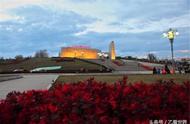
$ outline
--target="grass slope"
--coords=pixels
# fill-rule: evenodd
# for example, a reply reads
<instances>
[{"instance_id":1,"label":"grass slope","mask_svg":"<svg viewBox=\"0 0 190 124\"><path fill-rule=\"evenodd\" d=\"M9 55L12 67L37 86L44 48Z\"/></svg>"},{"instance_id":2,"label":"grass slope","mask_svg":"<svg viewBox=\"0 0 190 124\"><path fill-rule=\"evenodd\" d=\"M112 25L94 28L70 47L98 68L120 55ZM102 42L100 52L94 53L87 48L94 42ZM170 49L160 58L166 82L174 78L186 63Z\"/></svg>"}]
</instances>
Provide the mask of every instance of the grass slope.
<instances>
[{"instance_id":1,"label":"grass slope","mask_svg":"<svg viewBox=\"0 0 190 124\"><path fill-rule=\"evenodd\" d=\"M56 59L48 58L32 58L30 59L19 63L11 64L0 64L0 72L3 71L12 71L16 69L23 69L28 70L28 71L33 69L36 68L40 67L57 66L62 66L63 70L81 70L79 69L84 68L90 70L99 70L103 67L101 66L96 64L90 63L83 61L82 61L78 59L74 59L74 61L56 61Z\"/></svg>"}]
</instances>

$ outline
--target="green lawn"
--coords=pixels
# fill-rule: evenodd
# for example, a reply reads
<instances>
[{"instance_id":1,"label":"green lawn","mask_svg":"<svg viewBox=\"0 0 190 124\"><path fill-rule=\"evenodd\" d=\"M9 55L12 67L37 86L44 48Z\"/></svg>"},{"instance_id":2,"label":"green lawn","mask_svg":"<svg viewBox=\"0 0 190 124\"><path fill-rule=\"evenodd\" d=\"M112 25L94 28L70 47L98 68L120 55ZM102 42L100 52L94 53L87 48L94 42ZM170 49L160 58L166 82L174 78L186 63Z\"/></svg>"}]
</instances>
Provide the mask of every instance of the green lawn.
<instances>
[{"instance_id":1,"label":"green lawn","mask_svg":"<svg viewBox=\"0 0 190 124\"><path fill-rule=\"evenodd\" d=\"M159 81L159 80L168 81L172 79L177 83L181 83L185 81L190 81L190 74L183 74L167 75L153 75L149 74L151 75L127 75L128 77L128 82L133 83L140 81L142 81L146 83L153 83ZM94 77L96 81L108 82L112 83L118 81L118 80L122 80L123 76L123 75L110 74L102 75L93 74L91 75L63 75L59 76L57 80L55 81L58 83L70 83L70 82L74 83L80 81L86 80L90 78L90 77Z\"/></svg>"}]
</instances>

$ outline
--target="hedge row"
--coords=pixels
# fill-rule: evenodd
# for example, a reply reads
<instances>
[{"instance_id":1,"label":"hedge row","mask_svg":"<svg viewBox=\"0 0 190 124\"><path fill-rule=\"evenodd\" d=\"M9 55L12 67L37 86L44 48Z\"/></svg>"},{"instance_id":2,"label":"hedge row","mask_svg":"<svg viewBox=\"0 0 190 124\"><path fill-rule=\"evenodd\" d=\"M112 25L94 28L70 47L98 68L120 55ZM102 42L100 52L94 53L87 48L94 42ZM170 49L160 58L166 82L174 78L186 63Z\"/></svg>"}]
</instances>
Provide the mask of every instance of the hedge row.
<instances>
[{"instance_id":1,"label":"hedge row","mask_svg":"<svg viewBox=\"0 0 190 124\"><path fill-rule=\"evenodd\" d=\"M19 92L12 92L8 94L6 99L0 101L0 123L3 124L12 124L10 123L24 124L28 123L33 124L37 123L44 124L48 124L53 123L57 124L61 123L68 124L123 124L132 124L149 123L149 120L158 119L168 120L169 119L175 120L177 119L184 120L188 120L189 116L189 112L188 108L189 104L189 93L190 83L186 82L182 84L177 84L171 81L169 82L164 82L148 84L143 83L139 82L132 84L127 84L127 79L125 76L122 81L118 81L117 83L113 84L98 82L92 78L83 82L73 83L66 83L62 85L57 85L54 89L49 91L45 90L41 91L29 91L21 93Z\"/></svg>"}]
</instances>

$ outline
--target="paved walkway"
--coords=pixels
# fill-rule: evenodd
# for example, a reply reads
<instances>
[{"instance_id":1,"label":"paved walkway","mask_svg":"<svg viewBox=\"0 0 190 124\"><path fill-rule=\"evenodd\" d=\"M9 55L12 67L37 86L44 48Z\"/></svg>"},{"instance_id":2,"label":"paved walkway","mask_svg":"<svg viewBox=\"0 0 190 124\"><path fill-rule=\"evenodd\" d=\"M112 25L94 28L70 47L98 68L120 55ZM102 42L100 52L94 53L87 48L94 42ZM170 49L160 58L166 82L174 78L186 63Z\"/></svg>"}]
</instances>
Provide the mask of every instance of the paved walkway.
<instances>
[{"instance_id":1,"label":"paved walkway","mask_svg":"<svg viewBox=\"0 0 190 124\"><path fill-rule=\"evenodd\" d=\"M6 98L6 96L9 92L14 91L18 91L23 92L23 91L35 89L36 90L45 89L49 88L48 87L52 82L52 80L55 80L58 76L60 74L26 74L22 75L23 77L23 78L12 80L0 82L0 99L2 99Z\"/></svg>"},{"instance_id":2,"label":"paved walkway","mask_svg":"<svg viewBox=\"0 0 190 124\"><path fill-rule=\"evenodd\" d=\"M149 71L115 71L112 73L83 73L80 74L76 73L68 73L46 74L21 74L21 75L23 78L13 80L5 81L0 82L0 99L4 99L9 92L14 91L19 91L21 92L29 90L33 90L47 89L49 87L53 80L54 80L60 75L110 75L127 74L150 74L153 72Z\"/></svg>"}]
</instances>

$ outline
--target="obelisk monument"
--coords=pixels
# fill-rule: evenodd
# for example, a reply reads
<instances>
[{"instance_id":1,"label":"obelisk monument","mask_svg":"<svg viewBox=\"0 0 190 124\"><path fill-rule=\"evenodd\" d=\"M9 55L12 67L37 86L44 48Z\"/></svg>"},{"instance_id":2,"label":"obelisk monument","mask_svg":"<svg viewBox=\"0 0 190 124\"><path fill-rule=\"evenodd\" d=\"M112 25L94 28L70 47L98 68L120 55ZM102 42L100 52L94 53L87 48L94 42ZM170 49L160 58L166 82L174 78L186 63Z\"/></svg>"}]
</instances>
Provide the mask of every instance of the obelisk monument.
<instances>
[{"instance_id":1,"label":"obelisk monument","mask_svg":"<svg viewBox=\"0 0 190 124\"><path fill-rule=\"evenodd\" d=\"M110 44L109 49L109 56L111 60L115 60L116 56L115 49L114 41L113 40Z\"/></svg>"}]
</instances>

